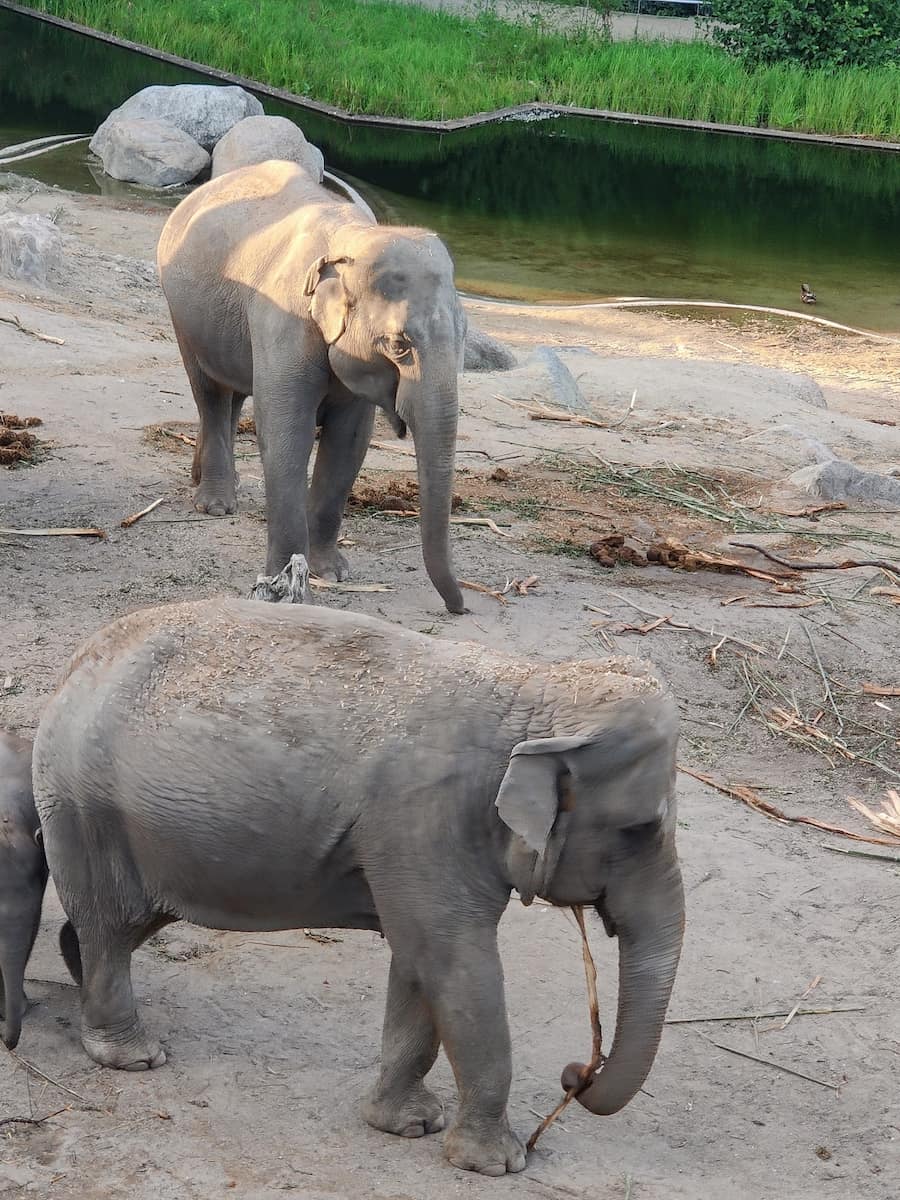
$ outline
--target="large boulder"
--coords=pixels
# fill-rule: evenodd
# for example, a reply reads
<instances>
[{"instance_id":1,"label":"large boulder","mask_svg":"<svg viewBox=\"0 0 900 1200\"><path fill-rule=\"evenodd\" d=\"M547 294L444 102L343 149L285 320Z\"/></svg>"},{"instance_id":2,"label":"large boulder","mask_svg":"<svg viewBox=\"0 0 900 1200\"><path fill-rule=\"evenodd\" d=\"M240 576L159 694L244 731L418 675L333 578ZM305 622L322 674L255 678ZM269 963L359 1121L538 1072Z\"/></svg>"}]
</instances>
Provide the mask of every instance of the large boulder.
<instances>
[{"instance_id":1,"label":"large boulder","mask_svg":"<svg viewBox=\"0 0 900 1200\"><path fill-rule=\"evenodd\" d=\"M206 169L211 157L194 139L180 129L164 121L145 119L110 119L105 122L101 148L98 152L105 172L115 179L157 187L163 187L187 183Z\"/></svg>"},{"instance_id":2,"label":"large boulder","mask_svg":"<svg viewBox=\"0 0 900 1200\"><path fill-rule=\"evenodd\" d=\"M864 470L847 460L832 459L797 470L789 478L789 482L812 494L827 500L857 499L900 507L900 480L890 475Z\"/></svg>"},{"instance_id":3,"label":"large boulder","mask_svg":"<svg viewBox=\"0 0 900 1200\"><path fill-rule=\"evenodd\" d=\"M475 326L469 320L465 344L464 371L475 372L508 371L517 366L517 360L511 351L501 343Z\"/></svg>"},{"instance_id":4,"label":"large boulder","mask_svg":"<svg viewBox=\"0 0 900 1200\"><path fill-rule=\"evenodd\" d=\"M241 167L273 160L294 162L304 168L317 183L322 181L324 169L324 157L319 149L307 141L299 127L285 117L261 115L246 117L231 128L215 146L212 156L212 178Z\"/></svg>"},{"instance_id":5,"label":"large boulder","mask_svg":"<svg viewBox=\"0 0 900 1200\"><path fill-rule=\"evenodd\" d=\"M90 149L102 158L107 125L123 119L133 120L138 119L165 121L186 133L209 152L236 123L247 117L262 114L263 110L260 101L240 87L184 84L171 86L153 85L139 91L114 110L96 132L90 143Z\"/></svg>"},{"instance_id":6,"label":"large boulder","mask_svg":"<svg viewBox=\"0 0 900 1200\"><path fill-rule=\"evenodd\" d=\"M62 235L56 224L46 216L14 212L0 213L0 276L42 285L47 283L48 273L61 266L62 248Z\"/></svg>"}]
</instances>

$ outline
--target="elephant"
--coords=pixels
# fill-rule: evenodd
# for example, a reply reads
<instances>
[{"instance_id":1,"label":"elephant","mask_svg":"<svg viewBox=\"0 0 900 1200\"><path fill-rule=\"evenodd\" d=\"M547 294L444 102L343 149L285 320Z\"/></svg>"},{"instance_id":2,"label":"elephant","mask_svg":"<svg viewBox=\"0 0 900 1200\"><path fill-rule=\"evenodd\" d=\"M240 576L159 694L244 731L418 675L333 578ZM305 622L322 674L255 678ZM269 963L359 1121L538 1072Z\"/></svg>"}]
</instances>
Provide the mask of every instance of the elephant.
<instances>
[{"instance_id":1,"label":"elephant","mask_svg":"<svg viewBox=\"0 0 900 1200\"><path fill-rule=\"evenodd\" d=\"M506 1115L512 1065L496 927L514 888L524 903L590 904L619 943L620 991L615 1039L599 1074L570 1063L563 1078L585 1083L580 1103L597 1114L614 1113L636 1095L653 1063L682 945L684 902L675 845L677 711L672 695L647 665L626 658L537 665L470 643L438 639L347 610L221 598L140 610L109 625L80 648L40 722L35 749L35 791L50 867L68 920L61 935L62 954L81 989L83 1046L94 1061L113 1068L142 1069L164 1064L165 1053L138 1022L130 976L130 955L148 936L175 919L238 932L338 926L382 932L391 950L379 1079L363 1105L364 1119L380 1130L413 1138L444 1128L443 1106L423 1083L442 1043L455 1075L460 1108L445 1141L445 1155L458 1167L494 1176L523 1169L526 1154Z\"/></svg>"},{"instance_id":2,"label":"elephant","mask_svg":"<svg viewBox=\"0 0 900 1200\"><path fill-rule=\"evenodd\" d=\"M23 1016L27 1002L24 990L24 974L37 934L48 873L41 832L32 792L32 747L30 741L0 732L0 1000L4 1022L3 1041L11 1050L18 1044Z\"/></svg>"},{"instance_id":3,"label":"elephant","mask_svg":"<svg viewBox=\"0 0 900 1200\"><path fill-rule=\"evenodd\" d=\"M398 432L413 431L419 481L423 557L428 574L450 613L466 611L450 556L449 529L458 411L457 373L463 358L466 323L454 286L452 258L436 234L417 228L379 226L359 208L317 185L297 164L271 161L230 171L195 190L177 206L164 227L158 247L159 272L178 344L201 419L193 468L196 509L217 517L236 511L236 480L233 461L234 436L244 398L252 393L266 489L268 521L267 574L276 575L296 552L305 555L314 574L333 580L346 578L349 565L336 546L344 507L368 448L376 406L385 410ZM307 466L318 426L321 430L307 506Z\"/></svg>"}]
</instances>

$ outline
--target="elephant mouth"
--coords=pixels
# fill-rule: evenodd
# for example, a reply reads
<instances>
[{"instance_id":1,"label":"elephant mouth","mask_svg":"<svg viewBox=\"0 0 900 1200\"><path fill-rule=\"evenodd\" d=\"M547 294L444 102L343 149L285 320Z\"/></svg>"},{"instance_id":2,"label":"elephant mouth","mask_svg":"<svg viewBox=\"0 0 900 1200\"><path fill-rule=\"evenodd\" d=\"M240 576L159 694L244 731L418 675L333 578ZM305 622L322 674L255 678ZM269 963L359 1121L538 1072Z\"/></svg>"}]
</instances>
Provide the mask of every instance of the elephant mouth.
<instances>
[{"instance_id":1,"label":"elephant mouth","mask_svg":"<svg viewBox=\"0 0 900 1200\"><path fill-rule=\"evenodd\" d=\"M607 935L610 938L618 936L618 931L614 922L607 908L605 900L605 893L601 893L594 905L595 911L602 921Z\"/></svg>"}]
</instances>

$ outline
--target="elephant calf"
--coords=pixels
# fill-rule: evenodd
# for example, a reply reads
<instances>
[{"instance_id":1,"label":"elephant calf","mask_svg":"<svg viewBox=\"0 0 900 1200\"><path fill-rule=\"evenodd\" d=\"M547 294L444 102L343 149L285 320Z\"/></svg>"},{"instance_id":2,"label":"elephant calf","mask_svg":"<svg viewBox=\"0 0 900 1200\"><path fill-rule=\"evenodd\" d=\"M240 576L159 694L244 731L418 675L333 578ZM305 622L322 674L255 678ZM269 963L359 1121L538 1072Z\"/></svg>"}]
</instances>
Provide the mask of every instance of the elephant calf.
<instances>
[{"instance_id":1,"label":"elephant calf","mask_svg":"<svg viewBox=\"0 0 900 1200\"><path fill-rule=\"evenodd\" d=\"M676 712L672 698L645 665L623 658L543 665L515 660L478 645L433 639L353 612L222 599L178 604L128 615L97 634L77 654L41 722L35 749L35 791L50 866L68 921L61 938L64 957L82 989L82 1041L91 1058L107 1066L137 1070L162 1064L166 1056L139 1024L130 983L130 955L151 933L180 918L218 929L257 931L320 926L382 930L392 950L380 1076L362 1111L372 1126L407 1137L442 1129L443 1107L423 1083L442 1043L456 1076L460 1109L446 1139L446 1156L459 1167L494 1175L523 1169L525 1150L506 1120L511 1061L496 929L514 887L527 904L537 895L556 905L591 904L620 945L620 993L616 1037L607 1062L578 1098L594 1113L614 1113L636 1094L652 1066L680 953L684 902L674 843Z\"/></svg>"},{"instance_id":2,"label":"elephant calf","mask_svg":"<svg viewBox=\"0 0 900 1200\"><path fill-rule=\"evenodd\" d=\"M25 1004L24 977L26 966L37 934L48 873L39 824L32 793L32 747L29 741L0 732L0 1006L4 1022L3 1041L12 1050L18 1043Z\"/></svg>"}]
</instances>

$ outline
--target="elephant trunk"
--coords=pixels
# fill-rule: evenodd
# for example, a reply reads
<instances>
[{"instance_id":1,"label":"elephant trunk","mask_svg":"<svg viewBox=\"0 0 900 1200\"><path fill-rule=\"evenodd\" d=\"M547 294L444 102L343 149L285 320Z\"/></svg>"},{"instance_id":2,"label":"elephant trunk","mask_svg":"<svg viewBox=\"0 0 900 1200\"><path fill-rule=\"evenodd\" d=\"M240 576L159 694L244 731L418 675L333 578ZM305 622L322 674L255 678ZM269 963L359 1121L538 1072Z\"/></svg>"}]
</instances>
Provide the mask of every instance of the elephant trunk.
<instances>
[{"instance_id":1,"label":"elephant trunk","mask_svg":"<svg viewBox=\"0 0 900 1200\"><path fill-rule=\"evenodd\" d=\"M446 362L416 378L401 378L397 393L397 413L412 429L416 452L420 505L420 524L424 563L430 579L451 613L465 612L462 594L452 567L449 536L458 412L458 399L455 358L449 355Z\"/></svg>"},{"instance_id":2,"label":"elephant trunk","mask_svg":"<svg viewBox=\"0 0 900 1200\"><path fill-rule=\"evenodd\" d=\"M684 922L684 901L680 870L673 856L662 879L645 888L636 902L623 904L610 897L607 905L619 942L619 997L614 1043L606 1061L576 1098L584 1107L597 1115L610 1115L624 1107L641 1088L652 1066L660 1039L681 950ZM563 1071L562 1084L567 1091L577 1085L583 1066L573 1062Z\"/></svg>"},{"instance_id":3,"label":"elephant trunk","mask_svg":"<svg viewBox=\"0 0 900 1200\"><path fill-rule=\"evenodd\" d=\"M5 934L0 949L0 972L2 976L3 1010L4 1019L2 1040L9 1049L14 1049L18 1043L26 1004L24 989L24 977L27 963L32 947L36 930L33 922L27 921L23 923L16 922L13 932Z\"/></svg>"}]
</instances>

